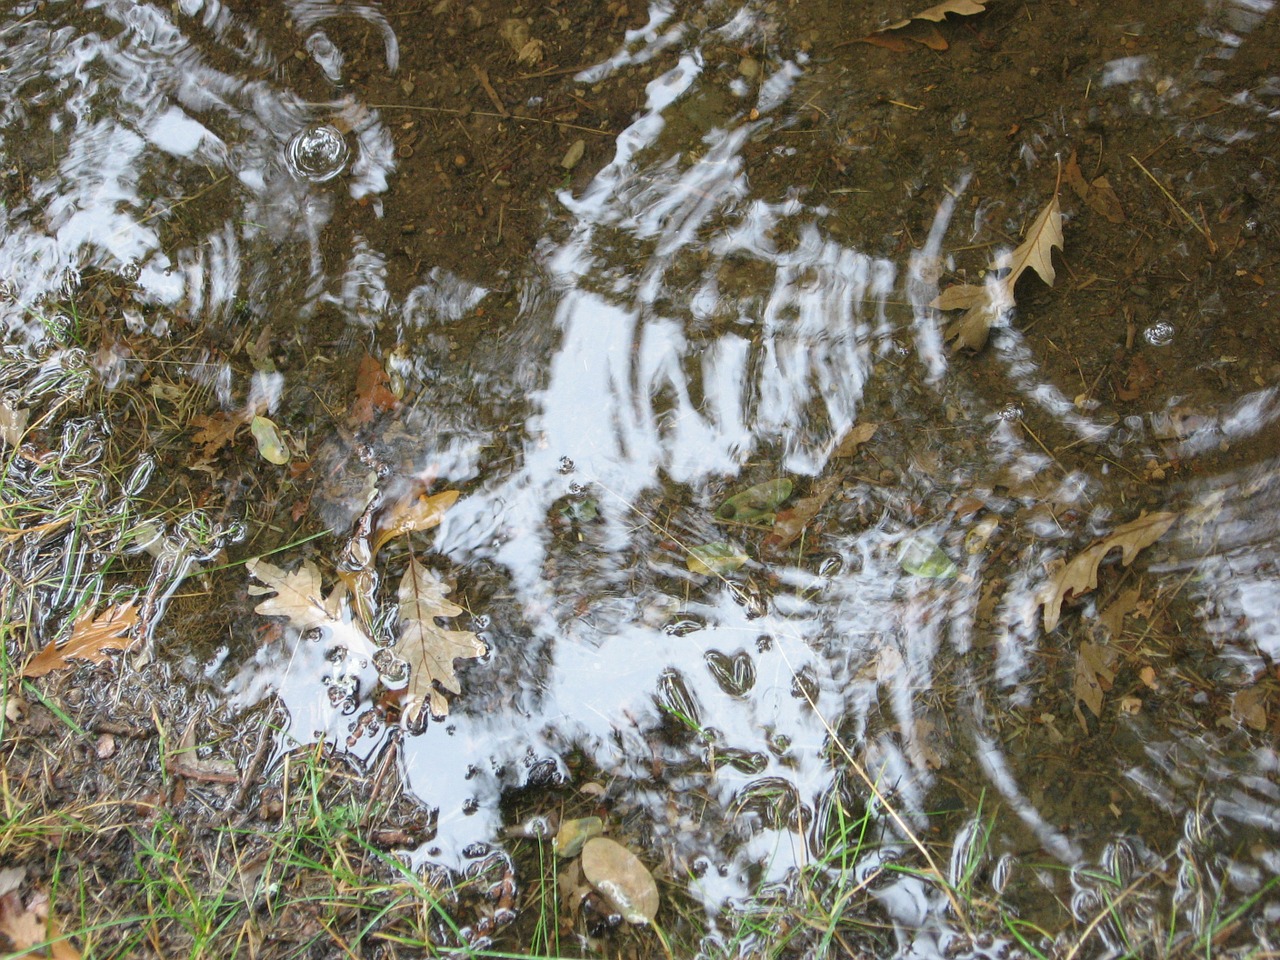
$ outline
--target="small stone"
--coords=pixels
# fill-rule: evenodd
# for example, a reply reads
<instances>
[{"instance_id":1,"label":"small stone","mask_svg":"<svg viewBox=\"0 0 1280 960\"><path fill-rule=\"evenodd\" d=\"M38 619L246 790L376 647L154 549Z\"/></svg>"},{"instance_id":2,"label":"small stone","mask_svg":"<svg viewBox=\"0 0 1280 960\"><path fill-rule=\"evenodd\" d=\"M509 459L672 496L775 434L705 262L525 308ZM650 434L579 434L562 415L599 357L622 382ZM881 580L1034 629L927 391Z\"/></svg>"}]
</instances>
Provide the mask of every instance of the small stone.
<instances>
[{"instance_id":1,"label":"small stone","mask_svg":"<svg viewBox=\"0 0 1280 960\"><path fill-rule=\"evenodd\" d=\"M738 73L745 78L749 80L753 80L757 78L760 72L760 64L755 58L747 56L742 58L738 66Z\"/></svg>"},{"instance_id":2,"label":"small stone","mask_svg":"<svg viewBox=\"0 0 1280 960\"><path fill-rule=\"evenodd\" d=\"M585 152L585 141L581 139L577 139L569 148L566 152L560 163L561 167L567 170L572 170L581 160Z\"/></svg>"}]
</instances>

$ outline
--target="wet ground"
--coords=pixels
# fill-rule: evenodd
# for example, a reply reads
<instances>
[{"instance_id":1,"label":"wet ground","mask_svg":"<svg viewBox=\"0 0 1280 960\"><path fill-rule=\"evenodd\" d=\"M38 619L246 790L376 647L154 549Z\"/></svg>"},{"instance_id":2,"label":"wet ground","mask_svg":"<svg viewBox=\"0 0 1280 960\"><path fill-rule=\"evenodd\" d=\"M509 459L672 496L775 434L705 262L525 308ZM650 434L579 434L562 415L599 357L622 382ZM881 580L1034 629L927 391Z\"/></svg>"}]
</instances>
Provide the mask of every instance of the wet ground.
<instances>
[{"instance_id":1,"label":"wet ground","mask_svg":"<svg viewBox=\"0 0 1280 960\"><path fill-rule=\"evenodd\" d=\"M927 3L491 4L180 3L9 4L0 20L0 235L7 651L7 767L43 810L97 796L145 802L189 825L234 822L265 832L288 795L289 759L316 745L388 805L367 837L425 877L490 885L440 942L529 949L538 824L595 815L655 876L680 955L915 956L1271 954L1280 910L1277 530L1280 15L1269 2L951 4L957 15L878 33ZM860 916L833 941L810 934L741 935L743 918L806 895L828 904L856 895ZM102 641L115 607L124 653L17 682L27 658L54 640ZM563 951L636 949L601 902L562 911ZM963 283L1005 298L968 327L938 294ZM121 747L63 749L57 711ZM46 885L57 846L0 854ZM173 771L160 746L186 732L208 766ZM862 844L850 847L844 816L866 825Z\"/></svg>"}]
</instances>

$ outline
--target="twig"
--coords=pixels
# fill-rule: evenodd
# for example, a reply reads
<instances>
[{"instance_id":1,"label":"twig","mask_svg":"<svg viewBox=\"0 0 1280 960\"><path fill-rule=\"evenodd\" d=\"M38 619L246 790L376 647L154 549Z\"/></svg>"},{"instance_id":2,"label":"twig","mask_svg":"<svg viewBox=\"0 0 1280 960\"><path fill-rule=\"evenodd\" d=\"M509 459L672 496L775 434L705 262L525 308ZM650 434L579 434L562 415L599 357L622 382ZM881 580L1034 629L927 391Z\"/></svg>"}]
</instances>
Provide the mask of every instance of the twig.
<instances>
[{"instance_id":1,"label":"twig","mask_svg":"<svg viewBox=\"0 0 1280 960\"><path fill-rule=\"evenodd\" d=\"M1217 246L1207 227L1196 221L1182 206L1163 184L1134 156L1130 154L1130 158L1135 164L1158 188L1183 217L1206 239L1210 254L1216 254Z\"/></svg>"}]
</instances>

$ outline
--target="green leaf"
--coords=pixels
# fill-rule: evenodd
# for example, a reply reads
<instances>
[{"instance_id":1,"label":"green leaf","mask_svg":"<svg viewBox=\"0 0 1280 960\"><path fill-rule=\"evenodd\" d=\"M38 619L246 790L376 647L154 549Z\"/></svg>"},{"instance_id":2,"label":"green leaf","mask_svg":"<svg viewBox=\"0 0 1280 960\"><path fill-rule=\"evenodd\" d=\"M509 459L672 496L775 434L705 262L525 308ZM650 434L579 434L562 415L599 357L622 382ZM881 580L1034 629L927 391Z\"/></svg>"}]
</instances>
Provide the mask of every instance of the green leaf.
<instances>
[{"instance_id":1,"label":"green leaf","mask_svg":"<svg viewBox=\"0 0 1280 960\"><path fill-rule=\"evenodd\" d=\"M737 570L747 562L748 558L740 549L727 542L716 542L690 548L686 563L689 570L697 574L706 574L723 575Z\"/></svg>"},{"instance_id":2,"label":"green leaf","mask_svg":"<svg viewBox=\"0 0 1280 960\"><path fill-rule=\"evenodd\" d=\"M913 536L903 542L899 555L899 564L904 571L915 576L936 579L949 579L958 575L958 567L941 549L935 541L922 536Z\"/></svg>"},{"instance_id":3,"label":"green leaf","mask_svg":"<svg viewBox=\"0 0 1280 960\"><path fill-rule=\"evenodd\" d=\"M255 439L260 455L273 464L282 465L290 461L290 454L286 443L277 425L270 419L260 416L255 416L250 423L251 432Z\"/></svg>"},{"instance_id":4,"label":"green leaf","mask_svg":"<svg viewBox=\"0 0 1280 960\"><path fill-rule=\"evenodd\" d=\"M790 497L793 487L791 479L781 478L754 485L730 497L716 510L715 515L719 520L743 523L763 522L773 523L775 510Z\"/></svg>"}]
</instances>

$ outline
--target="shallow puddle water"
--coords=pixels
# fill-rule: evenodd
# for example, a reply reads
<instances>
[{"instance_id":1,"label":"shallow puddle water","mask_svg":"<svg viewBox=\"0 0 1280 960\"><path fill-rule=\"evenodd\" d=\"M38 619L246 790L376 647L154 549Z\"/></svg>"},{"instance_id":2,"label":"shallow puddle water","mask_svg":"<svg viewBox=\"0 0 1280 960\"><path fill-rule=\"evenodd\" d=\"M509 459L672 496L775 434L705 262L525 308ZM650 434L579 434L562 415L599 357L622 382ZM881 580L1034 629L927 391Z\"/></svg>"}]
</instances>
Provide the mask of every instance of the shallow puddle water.
<instances>
[{"instance_id":1,"label":"shallow puddle water","mask_svg":"<svg viewBox=\"0 0 1280 960\"><path fill-rule=\"evenodd\" d=\"M133 604L140 643L121 670L163 665L240 723L260 723L273 703L287 714L277 751L324 741L365 772L392 755L407 791L433 815L430 840L402 851L409 865L470 876L527 856L527 818L598 815L688 914L705 913L705 956L751 954L736 919L814 883L832 903L869 890L878 911L866 956L1063 955L1078 936L1088 957L1276 950L1280 915L1280 630L1278 428L1280 13L1267 1L1005 4L937 24L945 47L874 31L914 11L893 3L573 5L233 3L10 3L0 17L2 437L13 577L35 585L31 653L96 601ZM64 403L124 397L121 414L58 419ZM73 489L85 521L31 526ZM934 300L958 283L974 291L958 311ZM846 956L825 940L805 956Z\"/></svg>"}]
</instances>

